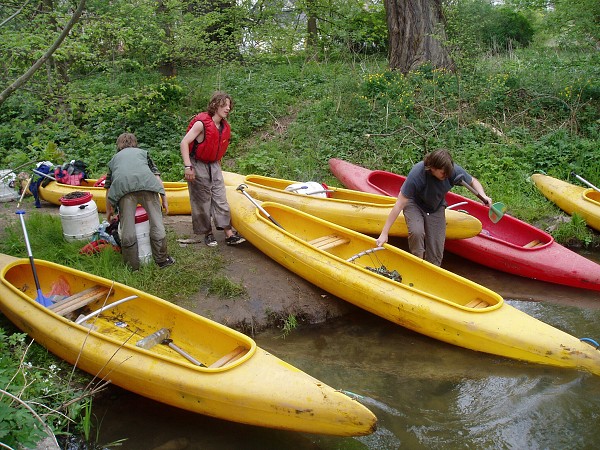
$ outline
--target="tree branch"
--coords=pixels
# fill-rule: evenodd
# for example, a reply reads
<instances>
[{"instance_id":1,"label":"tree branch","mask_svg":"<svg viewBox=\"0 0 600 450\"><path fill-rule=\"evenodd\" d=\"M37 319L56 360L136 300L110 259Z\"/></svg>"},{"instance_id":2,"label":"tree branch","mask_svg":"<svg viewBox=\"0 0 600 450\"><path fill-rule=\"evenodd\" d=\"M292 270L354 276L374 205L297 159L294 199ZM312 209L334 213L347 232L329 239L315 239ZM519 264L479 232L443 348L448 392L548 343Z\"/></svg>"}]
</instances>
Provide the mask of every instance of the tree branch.
<instances>
[{"instance_id":1,"label":"tree branch","mask_svg":"<svg viewBox=\"0 0 600 450\"><path fill-rule=\"evenodd\" d=\"M35 73L52 55L61 45L79 19L85 7L86 0L81 0L76 10L67 25L63 30L61 34L43 56L36 61L27 72L26 72L8 87L0 94L0 104L1 106L8 97L27 82Z\"/></svg>"},{"instance_id":2,"label":"tree branch","mask_svg":"<svg viewBox=\"0 0 600 450\"><path fill-rule=\"evenodd\" d=\"M27 5L31 0L26 0L26 2L13 14L6 19L1 23L0 22L0 27L4 26L4 25L10 21L19 14L21 13L21 12Z\"/></svg>"}]
</instances>

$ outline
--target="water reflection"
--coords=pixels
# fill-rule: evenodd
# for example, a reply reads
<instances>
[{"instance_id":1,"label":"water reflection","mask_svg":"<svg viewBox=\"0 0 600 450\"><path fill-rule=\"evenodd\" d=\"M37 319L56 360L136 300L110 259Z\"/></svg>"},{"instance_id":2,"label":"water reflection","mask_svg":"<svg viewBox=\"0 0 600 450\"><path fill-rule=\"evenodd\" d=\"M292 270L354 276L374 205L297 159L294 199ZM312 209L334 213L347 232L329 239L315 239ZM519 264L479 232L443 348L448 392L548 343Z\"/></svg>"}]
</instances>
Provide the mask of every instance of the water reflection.
<instances>
[{"instance_id":1,"label":"water reflection","mask_svg":"<svg viewBox=\"0 0 600 450\"><path fill-rule=\"evenodd\" d=\"M395 449L399 448L420 449L474 448L481 449L512 448L561 448L578 449L595 448L600 442L600 378L580 372L514 361L451 346L412 332L365 312L359 312L321 326L300 327L284 339L276 332L260 334L256 339L260 346L334 387L353 393L376 414L379 420L379 431L369 436L354 439L301 434L246 426L208 418L167 407L117 389L117 396L95 407L96 414L104 414L100 442L128 437L123 449L151 449L169 441L185 442L188 449ZM577 336L600 337L600 310L586 310L570 306L531 302L509 302L515 307Z\"/></svg>"}]
</instances>

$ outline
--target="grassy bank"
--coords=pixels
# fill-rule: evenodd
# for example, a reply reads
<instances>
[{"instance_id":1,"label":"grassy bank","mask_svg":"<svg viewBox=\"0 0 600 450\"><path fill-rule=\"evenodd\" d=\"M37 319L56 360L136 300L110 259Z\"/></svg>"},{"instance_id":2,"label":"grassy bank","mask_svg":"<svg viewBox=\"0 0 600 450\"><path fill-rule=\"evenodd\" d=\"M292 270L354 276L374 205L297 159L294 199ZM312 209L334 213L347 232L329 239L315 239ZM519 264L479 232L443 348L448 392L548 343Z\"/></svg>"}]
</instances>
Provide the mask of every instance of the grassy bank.
<instances>
[{"instance_id":1,"label":"grassy bank","mask_svg":"<svg viewBox=\"0 0 600 450\"><path fill-rule=\"evenodd\" d=\"M600 103L600 54L596 53L563 53L547 50L518 50L506 56L482 59L462 73L453 74L424 67L406 76L386 70L386 61L376 57L345 61L307 62L300 60L275 59L252 65L233 64L179 72L178 77L165 79L155 73L139 72L104 73L73 82L58 100L45 101L20 90L1 109L0 159L4 168L48 160L58 164L77 158L87 162L91 178L101 176L114 152L116 137L125 130L137 134L141 146L149 150L169 182L183 179L179 144L192 114L204 109L211 93L218 88L232 93L236 105L231 118L233 141L224 163L227 170L305 181L314 180L339 185L328 170L328 159L335 156L370 168L405 173L429 151L442 146L451 149L456 161L481 180L490 196L507 204L511 215L543 227L561 212L535 189L527 178L538 170L566 180L572 170L599 185ZM32 213L27 219L37 258L46 259L116 280L175 302L201 290L225 297L244 295L243 289L223 276L224 263L217 253L201 248L195 253L180 250L170 234L170 246L178 262L178 271L160 271L151 265L133 274L126 269L118 253L104 252L95 259L79 255L80 245L61 241L60 220ZM553 231L558 242L600 246L600 237L576 218ZM19 226L6 230L0 250L13 256L27 256ZM24 336L11 338L0 336L0 346L13 351L24 346ZM14 360L2 359L22 378L25 356ZM83 425L87 402L79 402L73 416ZM35 390L27 400L46 400ZM36 357L36 365L47 371L47 362ZM455 192L472 196L461 188ZM81 394L73 387L72 396Z\"/></svg>"},{"instance_id":2,"label":"grassy bank","mask_svg":"<svg viewBox=\"0 0 600 450\"><path fill-rule=\"evenodd\" d=\"M560 212L540 195L527 178L538 170L567 180L572 169L591 182L600 180L600 164L596 161L600 138L600 56L596 53L570 53L545 50L519 50L508 55L482 59L466 72L456 75L424 67L406 76L386 70L386 61L373 57L356 61L308 62L301 60L274 60L249 66L235 64L180 72L177 77L167 79L145 72L103 74L73 82L60 107L50 117L40 100L11 98L11 110L4 109L3 135L0 141L0 154L6 166L13 167L28 160L61 163L74 158L85 160L93 177L103 174L114 151L115 136L126 130L136 133L143 147L149 149L164 173L164 180L175 181L183 179L178 144L192 115L204 108L210 95L216 88L231 92L236 103L231 119L234 137L224 164L230 170L300 180L316 180L337 184L328 170L327 161L333 156L372 168L404 173L427 152L438 147L450 148L457 161L481 180L492 197L509 205L509 213L534 224Z\"/></svg>"}]
</instances>

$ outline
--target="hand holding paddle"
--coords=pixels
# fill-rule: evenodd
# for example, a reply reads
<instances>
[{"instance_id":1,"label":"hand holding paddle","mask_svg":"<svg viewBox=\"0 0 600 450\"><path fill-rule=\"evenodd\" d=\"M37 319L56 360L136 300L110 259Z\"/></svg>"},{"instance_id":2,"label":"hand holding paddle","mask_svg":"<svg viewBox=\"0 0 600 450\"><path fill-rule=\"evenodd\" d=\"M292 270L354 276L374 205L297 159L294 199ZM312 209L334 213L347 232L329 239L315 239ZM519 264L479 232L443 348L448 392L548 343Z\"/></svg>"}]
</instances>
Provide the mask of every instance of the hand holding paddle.
<instances>
[{"instance_id":1,"label":"hand holding paddle","mask_svg":"<svg viewBox=\"0 0 600 450\"><path fill-rule=\"evenodd\" d=\"M469 190L481 200L484 204L490 208L488 216L493 223L497 223L503 216L507 208L505 204L501 202L495 202L494 204L490 205L488 201L469 184L465 182L462 175L459 175L454 181L455 184L460 184L465 187Z\"/></svg>"}]
</instances>

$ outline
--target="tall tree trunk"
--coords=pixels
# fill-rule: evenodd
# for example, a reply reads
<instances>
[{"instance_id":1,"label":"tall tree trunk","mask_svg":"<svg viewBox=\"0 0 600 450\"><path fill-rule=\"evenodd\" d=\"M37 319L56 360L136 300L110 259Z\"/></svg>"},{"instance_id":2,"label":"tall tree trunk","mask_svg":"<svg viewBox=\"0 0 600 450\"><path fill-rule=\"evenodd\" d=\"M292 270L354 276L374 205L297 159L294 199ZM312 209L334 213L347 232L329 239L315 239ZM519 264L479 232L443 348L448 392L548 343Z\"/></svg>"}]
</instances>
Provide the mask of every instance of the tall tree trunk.
<instances>
[{"instance_id":1,"label":"tall tree trunk","mask_svg":"<svg viewBox=\"0 0 600 450\"><path fill-rule=\"evenodd\" d=\"M158 70L163 76L172 77L177 74L175 63L172 56L173 52L173 47L172 43L173 37L172 26L167 7L165 4L164 0L157 0L157 16L165 34L165 44L168 49L170 49L168 56L162 58L158 65Z\"/></svg>"},{"instance_id":2,"label":"tall tree trunk","mask_svg":"<svg viewBox=\"0 0 600 450\"><path fill-rule=\"evenodd\" d=\"M238 44L236 36L237 27L238 25L232 22L234 16L231 12L236 5L235 0L193 0L188 3L188 11L195 15L200 16L208 13L215 12L221 15L213 25L207 27L206 32L209 42L213 44L215 48L215 53L211 58L219 62L225 61L239 56Z\"/></svg>"},{"instance_id":3,"label":"tall tree trunk","mask_svg":"<svg viewBox=\"0 0 600 450\"><path fill-rule=\"evenodd\" d=\"M53 54L66 38L75 24L77 23L85 7L86 0L81 0L76 10L68 23L56 40L40 58L20 77L0 93L0 105L15 91L25 84L35 73Z\"/></svg>"},{"instance_id":4,"label":"tall tree trunk","mask_svg":"<svg viewBox=\"0 0 600 450\"><path fill-rule=\"evenodd\" d=\"M425 63L430 62L433 67L454 71L455 67L454 63L443 45L445 38L444 21L441 0L385 0L385 5L388 29L389 51L388 55L390 68L399 70L403 73L407 73Z\"/></svg>"},{"instance_id":5,"label":"tall tree trunk","mask_svg":"<svg viewBox=\"0 0 600 450\"><path fill-rule=\"evenodd\" d=\"M317 55L318 51L317 44L318 46L318 35L317 18L315 10L315 0L307 0L306 4L307 24L307 33L306 48L311 57Z\"/></svg>"},{"instance_id":6,"label":"tall tree trunk","mask_svg":"<svg viewBox=\"0 0 600 450\"><path fill-rule=\"evenodd\" d=\"M67 68L64 62L60 63L56 61L54 57L50 56L46 64L47 68L48 85L49 93L52 94L53 90L53 73L57 72L65 84L69 82L69 80ZM43 0L40 5L41 12L49 17L49 28L52 32L59 33L60 29L58 22L51 14L55 7L54 0Z\"/></svg>"}]
</instances>

